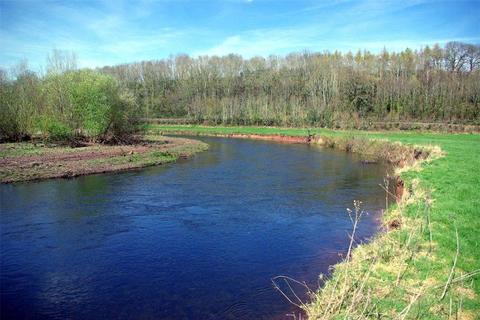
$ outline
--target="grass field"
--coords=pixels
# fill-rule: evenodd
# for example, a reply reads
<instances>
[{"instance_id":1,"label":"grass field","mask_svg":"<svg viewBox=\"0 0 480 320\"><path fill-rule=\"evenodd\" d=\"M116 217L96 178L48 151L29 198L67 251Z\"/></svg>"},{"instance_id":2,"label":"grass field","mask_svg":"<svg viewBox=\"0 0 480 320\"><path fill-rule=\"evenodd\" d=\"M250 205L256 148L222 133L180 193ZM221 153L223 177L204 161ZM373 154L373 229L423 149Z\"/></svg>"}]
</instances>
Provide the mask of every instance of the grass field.
<instances>
[{"instance_id":1,"label":"grass field","mask_svg":"<svg viewBox=\"0 0 480 320\"><path fill-rule=\"evenodd\" d=\"M409 145L430 145L439 146L445 155L436 160L423 162L420 170L414 169L404 171L400 174L410 192L398 205L391 207L384 217L384 223L396 218L402 223L399 229L379 234L370 244L362 244L355 249L351 260L338 264L332 276L320 290L312 294L312 301L302 306L311 318L352 318L445 319L449 318L464 319L480 319L480 218L480 134L443 134L408 132L335 131L324 129L278 128L270 127L215 127L175 125L150 125L150 132L167 134L171 132L197 134L247 134L305 136L309 134L330 137L358 137L396 141Z\"/></svg>"}]
</instances>

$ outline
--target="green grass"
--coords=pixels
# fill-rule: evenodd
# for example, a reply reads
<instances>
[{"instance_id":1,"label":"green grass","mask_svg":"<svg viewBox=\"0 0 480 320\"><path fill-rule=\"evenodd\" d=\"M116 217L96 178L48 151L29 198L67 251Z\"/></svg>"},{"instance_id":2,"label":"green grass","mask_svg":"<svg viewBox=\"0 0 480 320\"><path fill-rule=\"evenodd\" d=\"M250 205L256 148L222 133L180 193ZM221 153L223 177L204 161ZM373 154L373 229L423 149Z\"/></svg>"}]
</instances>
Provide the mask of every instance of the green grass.
<instances>
[{"instance_id":1,"label":"green grass","mask_svg":"<svg viewBox=\"0 0 480 320\"><path fill-rule=\"evenodd\" d=\"M389 318L402 317L401 312L405 310L418 292L418 288L429 288L414 301L405 318L434 319L447 318L457 312L460 318L471 319L480 318L480 276L475 276L448 289L445 299L440 300L444 286L449 276L456 253L456 228L459 235L459 253L453 278L480 268L480 134L445 134L410 132L388 132L336 131L325 129L315 129L260 127L220 127L165 125L150 125L150 132L171 132L197 134L276 134L296 136L304 136L309 133L329 137L361 137L396 141L410 145L438 145L446 155L431 162L424 162L420 170L409 170L402 173L402 178L414 194L411 201L391 210L384 219L400 214L403 220L402 229L379 235L371 244L362 246L355 251L353 262L339 266L323 291L315 294L312 304L307 306L307 311L312 318L322 318L321 313L328 298L327 293L333 298L336 294L342 294L338 288L334 289L333 283L349 272L352 279L363 280L358 274L370 269L369 279L362 290L372 293L370 304L374 307L371 312L363 314L360 318L373 318L379 316ZM349 315L350 310L344 305L334 314L328 316L332 318ZM395 283L403 263L408 267L402 272L401 285ZM364 305L350 297L351 306L356 307ZM429 218L433 249L430 249L428 220ZM391 288L388 293L378 294L387 288ZM373 256L377 261L371 262ZM399 258L404 255L409 258Z\"/></svg>"},{"instance_id":2,"label":"green grass","mask_svg":"<svg viewBox=\"0 0 480 320\"><path fill-rule=\"evenodd\" d=\"M134 165L140 167L142 167L172 162L178 159L179 155L174 155L167 152L161 152L155 151L150 153L140 154L136 154L99 159L88 160L87 163L93 165L108 165L112 166L121 165Z\"/></svg>"},{"instance_id":3,"label":"green grass","mask_svg":"<svg viewBox=\"0 0 480 320\"><path fill-rule=\"evenodd\" d=\"M88 151L92 151L92 152L100 150L102 148L99 146L90 146L78 148L73 148L65 146L58 146L54 144L49 144L25 142L20 142L16 143L4 143L0 144L0 159L10 157L35 156L39 156L56 153L60 148L62 151L62 153L71 153Z\"/></svg>"}]
</instances>

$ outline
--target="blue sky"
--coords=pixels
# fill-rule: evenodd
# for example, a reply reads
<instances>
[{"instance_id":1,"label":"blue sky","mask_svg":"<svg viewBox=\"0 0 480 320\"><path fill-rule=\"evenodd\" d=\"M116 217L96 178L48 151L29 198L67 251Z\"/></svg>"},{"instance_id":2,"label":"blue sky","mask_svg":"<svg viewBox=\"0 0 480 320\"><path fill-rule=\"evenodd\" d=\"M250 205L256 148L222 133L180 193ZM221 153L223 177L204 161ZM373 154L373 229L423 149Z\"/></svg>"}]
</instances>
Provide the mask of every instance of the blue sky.
<instances>
[{"instance_id":1,"label":"blue sky","mask_svg":"<svg viewBox=\"0 0 480 320\"><path fill-rule=\"evenodd\" d=\"M79 67L92 67L144 60L165 58L171 54L186 53L193 56L237 53L247 57L258 55L267 56L271 54L283 55L293 51L319 51L328 50L355 51L359 49L378 51L385 47L389 50L400 50L406 47L419 48L427 44L442 43L453 40L480 44L480 1L277 1L244 0L233 1L94 1L18 1L0 0L0 66L5 69L26 58L33 69L45 66L47 54L54 49L74 51L77 55Z\"/></svg>"}]
</instances>

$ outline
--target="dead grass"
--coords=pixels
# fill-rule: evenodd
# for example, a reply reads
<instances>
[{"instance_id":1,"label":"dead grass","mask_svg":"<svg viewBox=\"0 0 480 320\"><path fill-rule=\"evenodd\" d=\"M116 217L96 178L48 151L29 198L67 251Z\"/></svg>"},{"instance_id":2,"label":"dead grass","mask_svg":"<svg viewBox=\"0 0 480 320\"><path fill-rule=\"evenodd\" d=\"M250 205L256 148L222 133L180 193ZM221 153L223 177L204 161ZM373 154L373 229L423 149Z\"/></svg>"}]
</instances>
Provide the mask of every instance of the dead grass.
<instances>
[{"instance_id":1,"label":"dead grass","mask_svg":"<svg viewBox=\"0 0 480 320\"><path fill-rule=\"evenodd\" d=\"M323 146L357 154L361 156L363 160L368 162L387 161L393 164L397 169L408 170L419 169L421 161L426 160L431 161L440 157L444 154L438 146L412 146L380 139L370 139L362 137L335 137L321 136L312 139L312 142Z\"/></svg>"},{"instance_id":2,"label":"dead grass","mask_svg":"<svg viewBox=\"0 0 480 320\"><path fill-rule=\"evenodd\" d=\"M398 203L387 211L384 218L384 223L388 231L380 234L371 243L360 245L354 249L351 259L347 258L344 262L335 265L332 276L320 290L311 293L311 303L305 305L304 310L309 319L433 319L468 318L470 313L464 311L462 305L465 299L476 300L475 292L469 286L469 280L480 272L479 270L468 273L456 269L456 263L460 250L460 241L457 233L457 254L451 264L446 282L438 281L443 277L438 274L446 271L429 268L437 258L435 243L432 239L432 228L429 217L431 208L434 203L429 191L421 187L419 180L414 178L407 187ZM339 138L323 138L317 143L351 152L364 153L377 157L383 157L398 166L397 173L420 169L421 161L430 161L444 155L438 147L429 147L423 149L380 141L367 142L357 139ZM442 307L446 304L438 302L443 300L447 301L448 308ZM413 209L416 214L405 214ZM416 273L420 267L422 272Z\"/></svg>"}]
</instances>

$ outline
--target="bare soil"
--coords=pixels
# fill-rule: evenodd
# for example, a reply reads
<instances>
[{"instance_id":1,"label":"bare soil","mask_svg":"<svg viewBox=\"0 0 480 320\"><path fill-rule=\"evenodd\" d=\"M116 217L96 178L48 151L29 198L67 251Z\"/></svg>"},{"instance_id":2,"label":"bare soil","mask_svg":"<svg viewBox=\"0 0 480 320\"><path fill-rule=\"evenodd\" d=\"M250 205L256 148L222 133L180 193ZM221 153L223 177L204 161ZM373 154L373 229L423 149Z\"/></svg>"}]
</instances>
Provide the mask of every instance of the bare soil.
<instances>
[{"instance_id":1,"label":"bare soil","mask_svg":"<svg viewBox=\"0 0 480 320\"><path fill-rule=\"evenodd\" d=\"M170 162L182 157L187 157L198 151L206 149L206 144L191 139L158 137L150 140L144 140L138 143L129 145L116 145L90 144L84 147L75 148L54 146L37 145L30 143L20 143L0 144L0 182L5 183L21 181L63 177L70 177L89 174L121 171Z\"/></svg>"}]
</instances>

